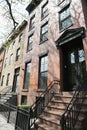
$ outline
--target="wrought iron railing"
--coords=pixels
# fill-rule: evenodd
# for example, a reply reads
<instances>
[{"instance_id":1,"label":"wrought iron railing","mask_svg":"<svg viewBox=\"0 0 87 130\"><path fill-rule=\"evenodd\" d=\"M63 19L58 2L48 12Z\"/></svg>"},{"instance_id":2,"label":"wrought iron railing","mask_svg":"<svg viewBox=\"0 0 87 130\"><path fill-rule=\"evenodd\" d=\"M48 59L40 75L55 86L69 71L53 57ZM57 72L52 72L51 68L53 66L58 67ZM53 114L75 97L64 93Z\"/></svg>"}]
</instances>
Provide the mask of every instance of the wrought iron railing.
<instances>
[{"instance_id":1,"label":"wrought iron railing","mask_svg":"<svg viewBox=\"0 0 87 130\"><path fill-rule=\"evenodd\" d=\"M77 121L81 108L83 104L83 102L85 98L86 93L85 90L85 86L84 85L82 86L76 88L78 89L76 89L72 98L71 101L67 107L66 111L64 113L61 118L60 122L62 129L63 130L74 130L75 125Z\"/></svg>"},{"instance_id":2,"label":"wrought iron railing","mask_svg":"<svg viewBox=\"0 0 87 130\"><path fill-rule=\"evenodd\" d=\"M55 92L57 92L58 88L57 88L59 83L61 83L57 80L53 80L55 81L52 81L45 91L38 97L40 98L37 98L36 102L30 107L30 111L29 126L29 130L31 130L32 127L36 127L34 126L35 124L36 119L41 115L41 114L45 108L51 100L53 97Z\"/></svg>"},{"instance_id":3,"label":"wrought iron railing","mask_svg":"<svg viewBox=\"0 0 87 130\"><path fill-rule=\"evenodd\" d=\"M9 122L15 125L17 112L17 107L10 104L1 104L0 102L0 114L4 116L7 120L8 124Z\"/></svg>"},{"instance_id":4,"label":"wrought iron railing","mask_svg":"<svg viewBox=\"0 0 87 130\"><path fill-rule=\"evenodd\" d=\"M30 115L30 111L25 110L23 109L17 108L17 113L15 126L15 130L29 130L29 123Z\"/></svg>"},{"instance_id":5,"label":"wrought iron railing","mask_svg":"<svg viewBox=\"0 0 87 130\"><path fill-rule=\"evenodd\" d=\"M8 103L4 104L1 104L0 102L0 114L4 116L7 120L7 123L12 123L14 126L15 130L30 130L27 128L29 128L28 124L29 126L29 121L28 120L30 117L29 113L30 115L29 111L23 110L25 109L20 109L20 108Z\"/></svg>"}]
</instances>

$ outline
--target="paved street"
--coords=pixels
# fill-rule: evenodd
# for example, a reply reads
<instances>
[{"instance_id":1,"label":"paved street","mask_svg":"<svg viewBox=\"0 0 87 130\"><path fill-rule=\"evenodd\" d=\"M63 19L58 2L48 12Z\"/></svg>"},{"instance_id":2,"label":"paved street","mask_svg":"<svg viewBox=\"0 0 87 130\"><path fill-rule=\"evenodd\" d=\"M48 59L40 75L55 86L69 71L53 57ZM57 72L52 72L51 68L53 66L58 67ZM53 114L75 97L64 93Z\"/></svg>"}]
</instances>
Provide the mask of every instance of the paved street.
<instances>
[{"instance_id":1,"label":"paved street","mask_svg":"<svg viewBox=\"0 0 87 130\"><path fill-rule=\"evenodd\" d=\"M15 130L14 127L15 126L9 123L8 124L6 120L5 117L4 118L1 114L0 117L0 130Z\"/></svg>"}]
</instances>

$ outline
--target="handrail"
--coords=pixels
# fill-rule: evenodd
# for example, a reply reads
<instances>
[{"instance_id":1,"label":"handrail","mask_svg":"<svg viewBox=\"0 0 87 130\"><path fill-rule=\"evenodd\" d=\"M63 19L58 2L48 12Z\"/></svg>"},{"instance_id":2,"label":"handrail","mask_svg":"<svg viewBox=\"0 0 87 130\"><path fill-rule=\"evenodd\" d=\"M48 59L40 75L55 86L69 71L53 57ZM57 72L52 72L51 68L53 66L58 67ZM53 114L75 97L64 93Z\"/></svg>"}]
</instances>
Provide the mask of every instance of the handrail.
<instances>
[{"instance_id":1,"label":"handrail","mask_svg":"<svg viewBox=\"0 0 87 130\"><path fill-rule=\"evenodd\" d=\"M42 96L47 93L49 90L50 89L53 87L50 85L55 84L54 82L58 83L61 82L57 80L53 80L49 85L44 91L44 92L41 93L40 97L44 97ZM30 106L33 107L34 105L35 104L41 99L39 98Z\"/></svg>"},{"instance_id":2,"label":"handrail","mask_svg":"<svg viewBox=\"0 0 87 130\"><path fill-rule=\"evenodd\" d=\"M78 86L74 92L74 94L72 98L65 111L61 118L60 122L62 129L63 130L74 130L75 125L79 115L83 102L85 98L85 94L86 94L84 90L85 90L85 86L83 84L83 88L82 90L82 85L80 86Z\"/></svg>"},{"instance_id":3,"label":"handrail","mask_svg":"<svg viewBox=\"0 0 87 130\"><path fill-rule=\"evenodd\" d=\"M30 113L29 126L29 130L30 130L33 125L35 125L35 123L36 119L40 116L38 115L42 115L41 114L44 110L45 108L53 97L55 92L55 89L52 87L55 87L55 84L59 84L61 82L57 80L53 80L46 89L34 103L30 108ZM33 122L32 123L31 119L34 118ZM43 101L44 99L44 103ZM40 105L40 109L39 107Z\"/></svg>"}]
</instances>

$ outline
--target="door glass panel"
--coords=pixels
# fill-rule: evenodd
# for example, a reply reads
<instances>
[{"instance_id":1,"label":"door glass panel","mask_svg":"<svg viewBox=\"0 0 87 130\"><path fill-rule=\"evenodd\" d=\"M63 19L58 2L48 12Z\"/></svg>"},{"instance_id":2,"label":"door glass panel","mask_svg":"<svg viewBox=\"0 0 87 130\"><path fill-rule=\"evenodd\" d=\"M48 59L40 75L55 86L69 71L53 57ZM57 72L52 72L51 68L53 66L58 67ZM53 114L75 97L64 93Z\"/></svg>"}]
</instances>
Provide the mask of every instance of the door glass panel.
<instances>
[{"instance_id":1,"label":"door glass panel","mask_svg":"<svg viewBox=\"0 0 87 130\"><path fill-rule=\"evenodd\" d=\"M79 55L79 62L81 62L85 61L84 51L82 50L80 50L78 51Z\"/></svg>"},{"instance_id":2,"label":"door glass panel","mask_svg":"<svg viewBox=\"0 0 87 130\"><path fill-rule=\"evenodd\" d=\"M75 56L73 51L70 55L71 63L71 64L75 63Z\"/></svg>"}]
</instances>

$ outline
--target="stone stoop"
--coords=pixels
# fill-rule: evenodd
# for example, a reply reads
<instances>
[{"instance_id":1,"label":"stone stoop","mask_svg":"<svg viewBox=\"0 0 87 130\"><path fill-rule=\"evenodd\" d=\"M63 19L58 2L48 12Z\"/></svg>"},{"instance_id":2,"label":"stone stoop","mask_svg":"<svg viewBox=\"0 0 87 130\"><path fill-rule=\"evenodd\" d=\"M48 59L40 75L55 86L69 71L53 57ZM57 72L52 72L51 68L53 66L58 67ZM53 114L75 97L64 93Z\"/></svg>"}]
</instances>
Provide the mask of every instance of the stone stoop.
<instances>
[{"instance_id":1,"label":"stone stoop","mask_svg":"<svg viewBox=\"0 0 87 130\"><path fill-rule=\"evenodd\" d=\"M45 109L43 113L41 113L43 114L39 116L41 117L39 117L37 123L36 121L37 130L61 130L60 121L61 116L64 112L71 99L73 94L72 92L68 93L69 92L64 92L61 94L56 93L54 96L54 97Z\"/></svg>"},{"instance_id":2,"label":"stone stoop","mask_svg":"<svg viewBox=\"0 0 87 130\"><path fill-rule=\"evenodd\" d=\"M45 109L43 113L40 116L36 122L36 129L34 130L61 130L60 119L63 113L65 112L66 108L70 102L71 99L73 95L73 92L64 92L61 94L56 93L54 96L54 97ZM85 100L83 103L83 105L80 113L74 130L87 130L87 96Z\"/></svg>"},{"instance_id":3,"label":"stone stoop","mask_svg":"<svg viewBox=\"0 0 87 130\"><path fill-rule=\"evenodd\" d=\"M11 101L13 97L15 100L15 98L17 94L12 92L8 92L10 93L7 93L1 97L0 102L2 104L11 102L11 103L12 105L12 101ZM14 104L14 103L13 102L13 104Z\"/></svg>"}]
</instances>

